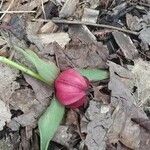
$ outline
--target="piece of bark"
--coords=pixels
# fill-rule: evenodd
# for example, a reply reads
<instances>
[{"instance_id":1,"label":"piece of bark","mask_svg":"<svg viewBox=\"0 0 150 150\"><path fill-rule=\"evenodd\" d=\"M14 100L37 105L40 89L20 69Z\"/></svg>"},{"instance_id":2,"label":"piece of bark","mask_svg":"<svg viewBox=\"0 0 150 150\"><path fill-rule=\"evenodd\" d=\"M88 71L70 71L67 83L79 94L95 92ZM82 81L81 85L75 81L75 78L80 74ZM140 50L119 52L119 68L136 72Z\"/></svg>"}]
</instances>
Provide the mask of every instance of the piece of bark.
<instances>
[{"instance_id":1,"label":"piece of bark","mask_svg":"<svg viewBox=\"0 0 150 150\"><path fill-rule=\"evenodd\" d=\"M69 29L69 37L70 35L71 39L73 38L77 38L81 40L86 43L91 43L96 42L96 38L87 27L88 26L82 25L71 25Z\"/></svg>"},{"instance_id":2,"label":"piece of bark","mask_svg":"<svg viewBox=\"0 0 150 150\"><path fill-rule=\"evenodd\" d=\"M132 59L136 57L138 53L138 51L130 38L130 37L123 33L121 32L115 31L112 33L114 37L116 42L120 48L125 57L125 58L130 59Z\"/></svg>"},{"instance_id":3,"label":"piece of bark","mask_svg":"<svg viewBox=\"0 0 150 150\"><path fill-rule=\"evenodd\" d=\"M39 39L40 40L42 44L47 45L51 43L56 42L63 48L65 47L65 45L69 43L70 39L68 33L62 32L58 33L54 33L48 34L40 34L38 35Z\"/></svg>"},{"instance_id":4,"label":"piece of bark","mask_svg":"<svg viewBox=\"0 0 150 150\"><path fill-rule=\"evenodd\" d=\"M95 23L97 22L98 14L99 16L99 11L97 10L92 9L88 8L84 8L84 12L82 18L83 23L84 22L88 22Z\"/></svg>"},{"instance_id":5,"label":"piece of bark","mask_svg":"<svg viewBox=\"0 0 150 150\"><path fill-rule=\"evenodd\" d=\"M51 21L48 22L42 26L39 32L42 33L51 33L55 32L58 28L58 26L54 23Z\"/></svg>"},{"instance_id":6,"label":"piece of bark","mask_svg":"<svg viewBox=\"0 0 150 150\"><path fill-rule=\"evenodd\" d=\"M71 16L75 11L76 7L79 2L79 0L66 0L60 12L59 13L59 17L62 18L66 18Z\"/></svg>"},{"instance_id":7,"label":"piece of bark","mask_svg":"<svg viewBox=\"0 0 150 150\"><path fill-rule=\"evenodd\" d=\"M16 9L19 11L31 11L37 7L38 7L42 4L40 2L42 1L37 0L33 0L29 2L24 4L25 5L21 5ZM45 3L49 0L42 0L43 3Z\"/></svg>"}]
</instances>

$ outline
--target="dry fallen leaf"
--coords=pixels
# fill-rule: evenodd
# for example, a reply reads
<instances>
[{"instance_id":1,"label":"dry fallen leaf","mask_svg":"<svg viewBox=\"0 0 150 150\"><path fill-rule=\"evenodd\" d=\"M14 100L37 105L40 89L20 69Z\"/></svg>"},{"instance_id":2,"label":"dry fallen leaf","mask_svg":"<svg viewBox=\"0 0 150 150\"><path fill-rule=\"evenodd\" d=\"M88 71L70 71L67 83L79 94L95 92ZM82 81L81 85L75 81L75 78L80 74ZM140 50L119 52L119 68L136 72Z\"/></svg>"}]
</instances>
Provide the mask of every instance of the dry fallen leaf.
<instances>
[{"instance_id":1,"label":"dry fallen leaf","mask_svg":"<svg viewBox=\"0 0 150 150\"><path fill-rule=\"evenodd\" d=\"M131 84L127 84L127 82L132 82L130 77L131 73L126 69L122 67L122 70L126 70L123 72L129 72L129 75L125 75L129 77L127 78L123 78L125 77L120 75L121 70L120 68L118 73L117 71L118 65L111 62L109 62L110 72L110 77L109 88L111 91L111 104L114 109L112 116L113 122L113 123L108 132L107 137L109 138L109 142L112 143L118 143L119 140L122 143L126 146L132 149L141 149L148 150L150 145L150 134L146 132L144 128L141 127L137 124L132 121L131 122L131 118L139 118L148 119L145 113L138 107L136 103L137 101L131 90Z\"/></svg>"},{"instance_id":2,"label":"dry fallen leaf","mask_svg":"<svg viewBox=\"0 0 150 150\"><path fill-rule=\"evenodd\" d=\"M35 22L29 22L28 21L26 30L28 39L38 47L40 51L44 51L45 50L45 46L46 46L51 43L56 42L63 48L64 48L66 44L70 41L69 34L64 32L56 33L39 34L40 28L42 24L43 23Z\"/></svg>"},{"instance_id":3,"label":"dry fallen leaf","mask_svg":"<svg viewBox=\"0 0 150 150\"><path fill-rule=\"evenodd\" d=\"M18 76L19 76L18 71L11 68L10 67L0 63L0 84L1 82L0 87L0 99L4 102L8 104L10 100L11 96L17 88L18 90L19 88L19 83L18 83L15 81Z\"/></svg>"},{"instance_id":4,"label":"dry fallen leaf","mask_svg":"<svg viewBox=\"0 0 150 150\"><path fill-rule=\"evenodd\" d=\"M97 67L100 68L104 68L108 67L106 65L107 56L108 58L107 50L102 44L97 42L97 43L90 44L86 43L82 43L78 41L71 41L66 47L65 49L55 49L55 53L57 57L58 63L61 69L65 69L66 67L73 66L79 68L87 68L85 67L93 68Z\"/></svg>"},{"instance_id":5,"label":"dry fallen leaf","mask_svg":"<svg viewBox=\"0 0 150 150\"><path fill-rule=\"evenodd\" d=\"M9 122L11 118L11 114L9 108L9 106L8 108L4 102L0 100L0 130L2 130L4 125L8 122Z\"/></svg>"},{"instance_id":6,"label":"dry fallen leaf","mask_svg":"<svg viewBox=\"0 0 150 150\"><path fill-rule=\"evenodd\" d=\"M100 104L100 103L92 101L91 101L87 110L86 115L87 118L91 120L90 121L87 125L87 132L86 130L87 135L85 141L85 143L88 148L88 149L101 150L105 150L106 148L106 144L107 138L106 133L107 135L107 130L109 129L111 125L113 120L112 119L110 115L110 113L101 113Z\"/></svg>"},{"instance_id":7,"label":"dry fallen leaf","mask_svg":"<svg viewBox=\"0 0 150 150\"><path fill-rule=\"evenodd\" d=\"M134 75L135 81L135 85L137 89L136 90L134 93L137 98L138 105L140 106L144 105L148 105L148 104L150 101L150 91L149 93L150 89L150 63L146 61L143 61L142 59L138 59L134 61L134 65L132 69L131 70L131 71Z\"/></svg>"}]
</instances>

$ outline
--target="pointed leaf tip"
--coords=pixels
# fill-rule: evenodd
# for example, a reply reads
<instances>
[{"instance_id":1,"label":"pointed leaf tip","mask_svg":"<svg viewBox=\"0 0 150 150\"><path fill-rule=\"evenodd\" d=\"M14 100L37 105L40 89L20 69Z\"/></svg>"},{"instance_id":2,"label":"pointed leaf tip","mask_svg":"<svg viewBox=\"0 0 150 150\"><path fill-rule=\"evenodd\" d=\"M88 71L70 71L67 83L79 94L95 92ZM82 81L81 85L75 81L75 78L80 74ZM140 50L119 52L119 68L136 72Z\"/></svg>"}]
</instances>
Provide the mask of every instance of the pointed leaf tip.
<instances>
[{"instance_id":1,"label":"pointed leaf tip","mask_svg":"<svg viewBox=\"0 0 150 150\"><path fill-rule=\"evenodd\" d=\"M60 123L61 122L65 112L65 107L63 106L54 98L51 103L50 105L40 118L38 122L38 125L40 133L40 137L41 145L40 144L41 150L47 150L49 145L50 140L52 139Z\"/></svg>"}]
</instances>

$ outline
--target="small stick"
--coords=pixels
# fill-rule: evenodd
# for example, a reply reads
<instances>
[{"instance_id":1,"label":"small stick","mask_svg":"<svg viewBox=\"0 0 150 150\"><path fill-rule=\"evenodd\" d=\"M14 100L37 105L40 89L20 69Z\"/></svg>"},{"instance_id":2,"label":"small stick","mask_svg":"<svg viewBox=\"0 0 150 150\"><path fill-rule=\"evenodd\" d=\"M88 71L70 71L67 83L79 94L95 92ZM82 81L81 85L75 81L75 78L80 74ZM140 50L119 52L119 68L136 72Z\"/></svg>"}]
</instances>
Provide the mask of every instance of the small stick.
<instances>
[{"instance_id":1,"label":"small stick","mask_svg":"<svg viewBox=\"0 0 150 150\"><path fill-rule=\"evenodd\" d=\"M37 11L0 11L0 14L5 13L9 14L16 13L35 13Z\"/></svg>"},{"instance_id":2,"label":"small stick","mask_svg":"<svg viewBox=\"0 0 150 150\"><path fill-rule=\"evenodd\" d=\"M0 10L2 8L4 1L5 0L1 0L0 6Z\"/></svg>"},{"instance_id":3,"label":"small stick","mask_svg":"<svg viewBox=\"0 0 150 150\"><path fill-rule=\"evenodd\" d=\"M11 8L15 0L12 0L9 5L7 9L5 10L8 11L11 9ZM6 14L5 12L0 18L0 20L2 20Z\"/></svg>"},{"instance_id":4,"label":"small stick","mask_svg":"<svg viewBox=\"0 0 150 150\"><path fill-rule=\"evenodd\" d=\"M42 10L44 17L45 20L46 18L46 14L44 8L44 4L43 0L41 0Z\"/></svg>"},{"instance_id":5,"label":"small stick","mask_svg":"<svg viewBox=\"0 0 150 150\"><path fill-rule=\"evenodd\" d=\"M129 30L124 29L112 26L103 24L99 24L88 22L76 21L72 21L61 19L54 19L50 20L42 19L33 19L33 21L37 21L46 22L53 21L55 23L63 24L67 24L82 25L86 25L98 27L102 28L106 28L120 31L130 34L132 34L138 36L139 34L140 33Z\"/></svg>"}]
</instances>

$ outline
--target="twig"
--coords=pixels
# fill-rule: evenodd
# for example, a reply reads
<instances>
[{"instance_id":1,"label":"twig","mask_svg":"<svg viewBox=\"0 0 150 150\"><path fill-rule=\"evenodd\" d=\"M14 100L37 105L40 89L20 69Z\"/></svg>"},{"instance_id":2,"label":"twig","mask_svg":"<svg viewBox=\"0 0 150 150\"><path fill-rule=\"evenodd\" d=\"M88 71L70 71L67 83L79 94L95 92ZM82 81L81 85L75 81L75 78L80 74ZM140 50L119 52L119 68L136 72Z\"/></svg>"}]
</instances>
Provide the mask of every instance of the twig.
<instances>
[{"instance_id":1,"label":"twig","mask_svg":"<svg viewBox=\"0 0 150 150\"><path fill-rule=\"evenodd\" d=\"M40 75L34 72L26 67L22 66L22 65L8 59L4 57L0 56L0 62L4 63L8 65L21 71L25 73L26 74L30 75L30 76L35 78L41 81L46 82Z\"/></svg>"},{"instance_id":2,"label":"twig","mask_svg":"<svg viewBox=\"0 0 150 150\"><path fill-rule=\"evenodd\" d=\"M43 0L41 0L42 10L44 17L45 20L46 18L46 14L44 8L44 4Z\"/></svg>"},{"instance_id":3,"label":"twig","mask_svg":"<svg viewBox=\"0 0 150 150\"><path fill-rule=\"evenodd\" d=\"M5 0L1 0L0 6L0 10L2 8L4 1Z\"/></svg>"},{"instance_id":4,"label":"twig","mask_svg":"<svg viewBox=\"0 0 150 150\"><path fill-rule=\"evenodd\" d=\"M150 4L139 2L139 5L147 7L150 7Z\"/></svg>"},{"instance_id":5,"label":"twig","mask_svg":"<svg viewBox=\"0 0 150 150\"><path fill-rule=\"evenodd\" d=\"M7 9L6 8L6 12L9 11L9 10L13 4L15 0L12 0L9 5ZM1 21L6 14L5 12L0 18Z\"/></svg>"},{"instance_id":6,"label":"twig","mask_svg":"<svg viewBox=\"0 0 150 150\"><path fill-rule=\"evenodd\" d=\"M15 13L35 13L37 11L0 11L0 14L5 13L10 13L8 14Z\"/></svg>"},{"instance_id":7,"label":"twig","mask_svg":"<svg viewBox=\"0 0 150 150\"><path fill-rule=\"evenodd\" d=\"M53 21L55 23L63 24L67 24L82 25L95 26L96 27L105 28L121 31L129 34L138 35L140 34L137 32L136 32L129 30L124 29L109 25L102 24L98 24L89 22L76 21L72 21L61 19L54 19L50 20L40 19L33 19L33 21L39 21L46 22Z\"/></svg>"},{"instance_id":8,"label":"twig","mask_svg":"<svg viewBox=\"0 0 150 150\"><path fill-rule=\"evenodd\" d=\"M146 7L150 7L150 4L145 3L141 2L133 3L135 2L127 2L131 5L138 5Z\"/></svg>"}]
</instances>

